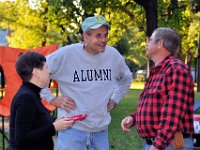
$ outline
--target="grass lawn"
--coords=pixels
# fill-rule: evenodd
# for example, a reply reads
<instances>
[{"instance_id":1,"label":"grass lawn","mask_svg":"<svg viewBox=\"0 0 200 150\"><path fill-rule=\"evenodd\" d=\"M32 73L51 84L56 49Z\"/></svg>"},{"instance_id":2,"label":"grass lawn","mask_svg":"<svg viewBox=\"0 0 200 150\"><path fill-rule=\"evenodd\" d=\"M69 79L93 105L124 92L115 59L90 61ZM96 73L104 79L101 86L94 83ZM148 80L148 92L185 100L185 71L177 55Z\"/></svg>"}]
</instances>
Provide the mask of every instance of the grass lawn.
<instances>
[{"instance_id":1,"label":"grass lawn","mask_svg":"<svg viewBox=\"0 0 200 150\"><path fill-rule=\"evenodd\" d=\"M142 145L142 139L140 139L134 127L132 128L132 132L129 134L123 132L120 126L121 120L131 112L136 110L138 97L141 92L141 90L130 90L126 96L120 103L116 109L115 109L111 112L112 120L111 124L109 127L109 133L110 149L117 150L140 150Z\"/></svg>"}]
</instances>

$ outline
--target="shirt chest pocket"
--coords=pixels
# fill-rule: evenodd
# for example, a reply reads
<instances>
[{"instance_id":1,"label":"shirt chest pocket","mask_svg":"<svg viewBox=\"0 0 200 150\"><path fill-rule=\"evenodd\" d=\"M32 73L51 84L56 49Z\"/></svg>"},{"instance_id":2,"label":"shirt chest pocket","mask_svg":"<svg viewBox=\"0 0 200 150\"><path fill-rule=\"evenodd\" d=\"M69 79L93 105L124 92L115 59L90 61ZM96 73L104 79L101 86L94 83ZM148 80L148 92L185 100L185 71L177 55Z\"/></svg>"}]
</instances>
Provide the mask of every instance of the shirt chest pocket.
<instances>
[{"instance_id":1,"label":"shirt chest pocket","mask_svg":"<svg viewBox=\"0 0 200 150\"><path fill-rule=\"evenodd\" d=\"M158 87L150 87L145 89L141 94L141 98L145 100L146 99L150 100L148 99L150 99L154 101L155 102L156 100L163 99L165 96L166 98L166 95L167 91L163 90L165 89L160 86L156 86Z\"/></svg>"},{"instance_id":2,"label":"shirt chest pocket","mask_svg":"<svg viewBox=\"0 0 200 150\"><path fill-rule=\"evenodd\" d=\"M141 114L143 116L149 116L151 118L152 116L152 119L149 120L153 120L153 116L154 117L159 117L161 114L161 110L163 106L164 102L166 98L165 91L162 89L156 87L152 87L148 89L145 89L143 93L141 94L140 101L139 105L138 110Z\"/></svg>"}]
</instances>

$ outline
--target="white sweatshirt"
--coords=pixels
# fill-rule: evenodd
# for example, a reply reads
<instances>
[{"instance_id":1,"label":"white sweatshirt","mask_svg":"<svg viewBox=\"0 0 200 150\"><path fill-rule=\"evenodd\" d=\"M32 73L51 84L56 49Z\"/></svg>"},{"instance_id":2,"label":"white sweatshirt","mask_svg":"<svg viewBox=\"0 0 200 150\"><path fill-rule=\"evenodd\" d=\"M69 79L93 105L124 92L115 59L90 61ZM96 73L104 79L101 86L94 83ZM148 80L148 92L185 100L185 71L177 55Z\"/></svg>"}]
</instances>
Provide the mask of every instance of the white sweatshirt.
<instances>
[{"instance_id":1,"label":"white sweatshirt","mask_svg":"<svg viewBox=\"0 0 200 150\"><path fill-rule=\"evenodd\" d=\"M77 106L76 110L74 110L68 113L60 108L58 110L58 116L72 116L80 114L88 114L88 116L85 120L76 122L73 127L84 131L95 132L102 130L107 128L111 121L110 113L108 112L107 107L108 101L111 99L117 103L122 99L129 90L132 79L132 74L126 64L123 57L120 54L115 48L106 45L105 51L96 55L92 55L87 52L83 49L83 43L78 43L63 47L51 54L47 56L47 60L48 66L52 74L51 79L56 80L59 86L62 96L66 96L72 98L75 102ZM41 94L43 98L47 99L49 101L53 99L54 97L48 88L42 90Z\"/></svg>"}]
</instances>

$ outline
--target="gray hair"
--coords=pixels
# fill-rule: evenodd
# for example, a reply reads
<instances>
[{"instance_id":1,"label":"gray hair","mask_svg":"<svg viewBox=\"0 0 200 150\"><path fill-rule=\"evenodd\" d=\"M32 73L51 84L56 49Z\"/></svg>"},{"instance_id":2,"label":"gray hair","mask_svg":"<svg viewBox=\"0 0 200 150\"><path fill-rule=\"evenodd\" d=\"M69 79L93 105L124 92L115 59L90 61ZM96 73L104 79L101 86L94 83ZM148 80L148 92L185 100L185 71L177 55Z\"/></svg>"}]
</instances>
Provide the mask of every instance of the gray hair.
<instances>
[{"instance_id":1,"label":"gray hair","mask_svg":"<svg viewBox=\"0 0 200 150\"><path fill-rule=\"evenodd\" d=\"M162 39L163 41L163 45L165 49L174 54L179 50L180 44L180 37L178 33L174 30L170 28L162 27L160 28L158 28L154 30L155 34L155 39L154 39L156 43L160 40Z\"/></svg>"}]
</instances>

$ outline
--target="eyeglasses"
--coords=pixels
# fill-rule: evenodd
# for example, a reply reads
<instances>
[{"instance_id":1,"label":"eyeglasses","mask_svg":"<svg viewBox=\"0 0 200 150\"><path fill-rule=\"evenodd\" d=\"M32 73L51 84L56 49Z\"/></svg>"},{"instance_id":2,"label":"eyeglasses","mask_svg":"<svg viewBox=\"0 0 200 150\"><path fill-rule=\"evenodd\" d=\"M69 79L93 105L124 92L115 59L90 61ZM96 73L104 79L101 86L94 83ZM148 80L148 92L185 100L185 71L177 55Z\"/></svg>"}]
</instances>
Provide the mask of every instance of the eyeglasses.
<instances>
[{"instance_id":1,"label":"eyeglasses","mask_svg":"<svg viewBox=\"0 0 200 150\"><path fill-rule=\"evenodd\" d=\"M146 43L148 43L152 41L153 40L150 36L150 38L147 38Z\"/></svg>"}]
</instances>

